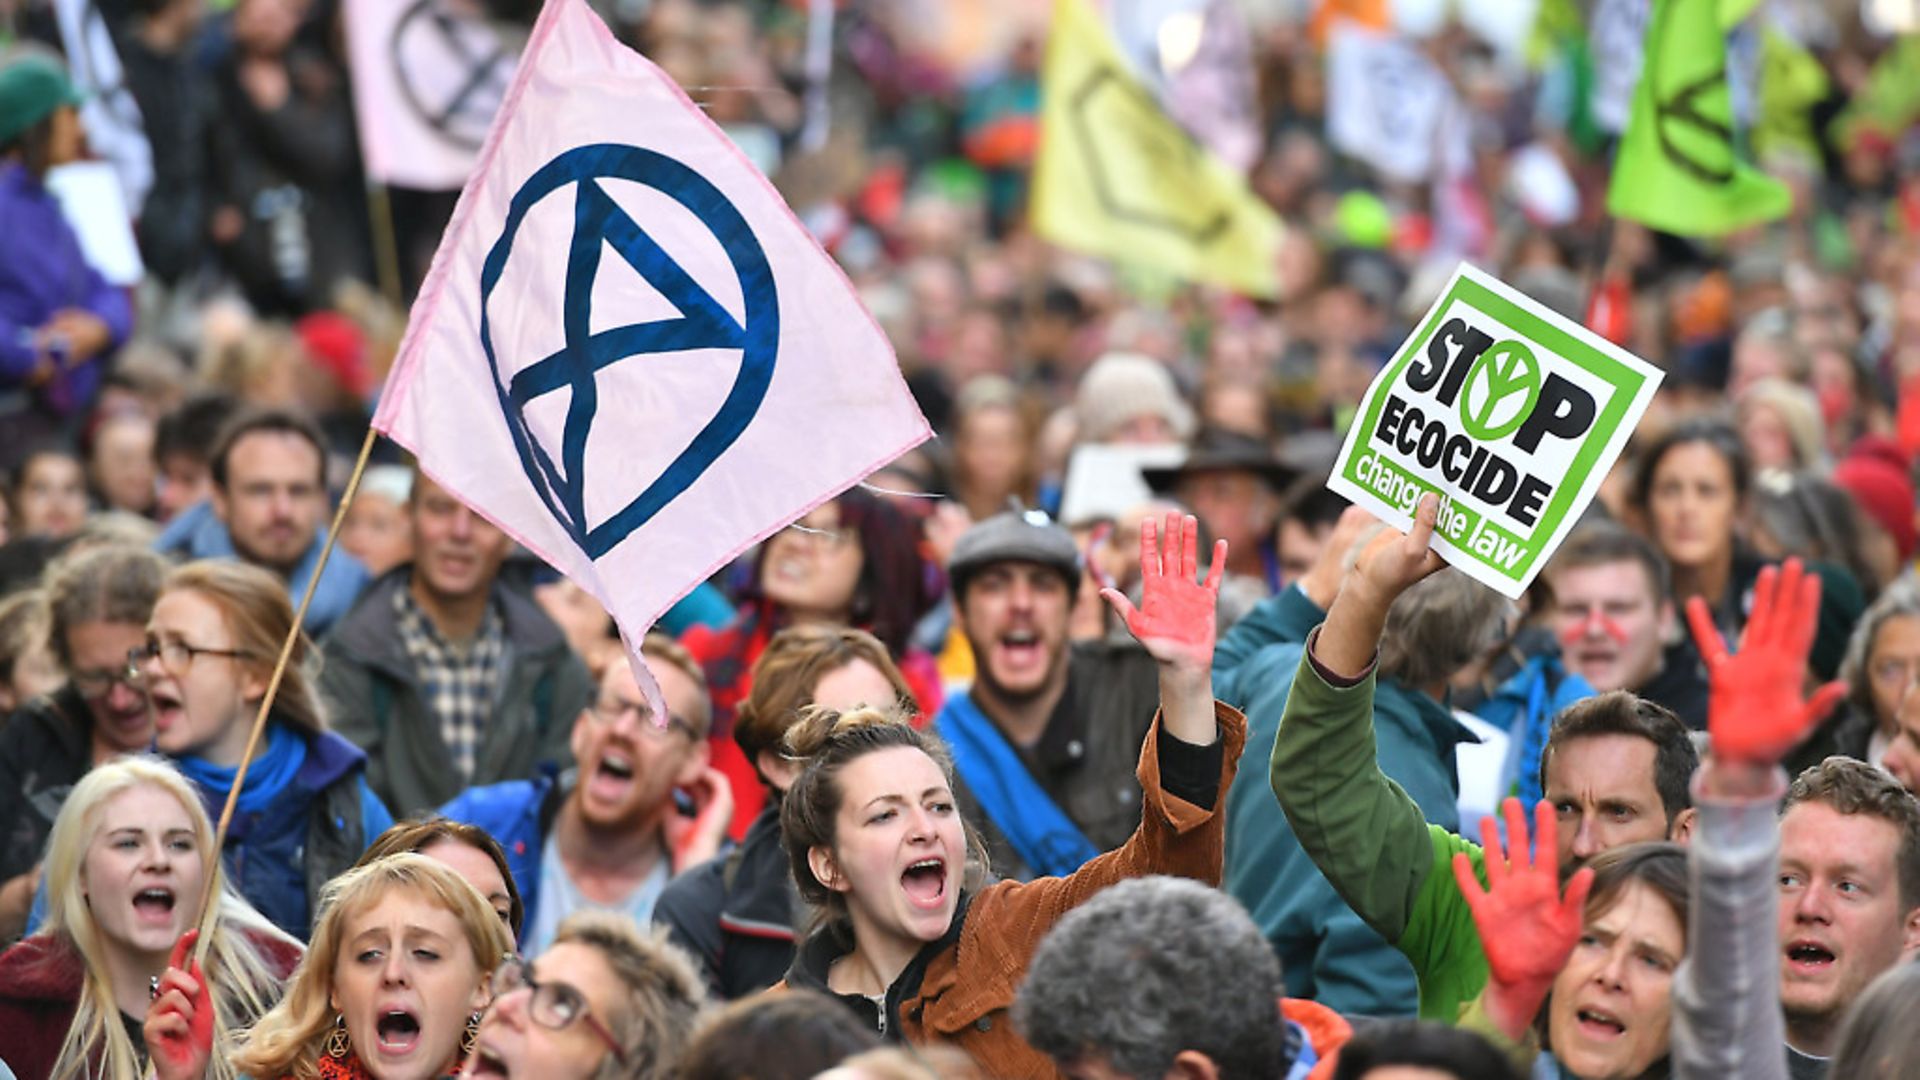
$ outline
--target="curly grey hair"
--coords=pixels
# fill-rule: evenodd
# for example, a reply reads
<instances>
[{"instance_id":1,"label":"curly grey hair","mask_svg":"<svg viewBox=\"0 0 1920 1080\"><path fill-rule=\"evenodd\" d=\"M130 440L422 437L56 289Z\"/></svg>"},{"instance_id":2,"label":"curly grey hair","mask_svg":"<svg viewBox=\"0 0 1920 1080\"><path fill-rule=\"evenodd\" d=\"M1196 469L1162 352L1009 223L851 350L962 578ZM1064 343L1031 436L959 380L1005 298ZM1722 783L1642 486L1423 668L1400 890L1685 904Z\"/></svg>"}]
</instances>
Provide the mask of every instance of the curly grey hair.
<instances>
[{"instance_id":1,"label":"curly grey hair","mask_svg":"<svg viewBox=\"0 0 1920 1080\"><path fill-rule=\"evenodd\" d=\"M1085 1059L1102 1060L1119 1074L1142 1079L1166 1076L1181 1051L1203 1052L1215 1063L1223 1080L1284 1075L1286 1035L1278 1004L1284 990L1278 958L1248 913L1224 893L1187 879L1150 875L1106 889L1062 918L1037 949L1013 1008L1015 1025L1030 1044L1062 1065Z\"/></svg>"}]
</instances>

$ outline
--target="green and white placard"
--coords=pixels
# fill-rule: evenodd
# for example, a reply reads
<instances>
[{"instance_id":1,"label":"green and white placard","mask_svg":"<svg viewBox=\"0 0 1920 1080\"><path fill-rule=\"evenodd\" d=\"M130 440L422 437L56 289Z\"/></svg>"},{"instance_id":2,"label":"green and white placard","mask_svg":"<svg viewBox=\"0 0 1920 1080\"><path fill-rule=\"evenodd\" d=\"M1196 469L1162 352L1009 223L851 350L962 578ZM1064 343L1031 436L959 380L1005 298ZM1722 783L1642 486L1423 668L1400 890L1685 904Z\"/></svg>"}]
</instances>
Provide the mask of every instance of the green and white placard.
<instances>
[{"instance_id":1,"label":"green and white placard","mask_svg":"<svg viewBox=\"0 0 1920 1080\"><path fill-rule=\"evenodd\" d=\"M1432 547L1454 566L1509 597L1519 598L1589 504L1656 391L1661 371L1469 265L1462 263L1429 313L1371 385L1356 415L1328 486L1404 531L1411 528L1414 509L1425 492L1438 492L1443 500Z\"/></svg>"}]
</instances>

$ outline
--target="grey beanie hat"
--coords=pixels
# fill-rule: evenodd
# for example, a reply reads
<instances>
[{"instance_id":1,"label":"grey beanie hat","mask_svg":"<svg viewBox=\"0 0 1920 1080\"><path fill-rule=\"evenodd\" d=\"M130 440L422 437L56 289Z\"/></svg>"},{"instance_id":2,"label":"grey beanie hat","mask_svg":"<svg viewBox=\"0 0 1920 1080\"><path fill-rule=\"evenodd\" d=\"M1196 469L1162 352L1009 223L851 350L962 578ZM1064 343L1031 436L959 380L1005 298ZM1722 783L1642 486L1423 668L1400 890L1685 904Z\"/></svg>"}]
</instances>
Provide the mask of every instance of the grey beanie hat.
<instances>
[{"instance_id":1,"label":"grey beanie hat","mask_svg":"<svg viewBox=\"0 0 1920 1080\"><path fill-rule=\"evenodd\" d=\"M1078 581L1081 570L1080 552L1071 532L1051 521L1044 512L1009 510L971 526L957 541L948 563L948 575L954 598L962 596L972 576L989 565L1004 562L1028 562L1055 570L1068 580L1070 587Z\"/></svg>"}]
</instances>

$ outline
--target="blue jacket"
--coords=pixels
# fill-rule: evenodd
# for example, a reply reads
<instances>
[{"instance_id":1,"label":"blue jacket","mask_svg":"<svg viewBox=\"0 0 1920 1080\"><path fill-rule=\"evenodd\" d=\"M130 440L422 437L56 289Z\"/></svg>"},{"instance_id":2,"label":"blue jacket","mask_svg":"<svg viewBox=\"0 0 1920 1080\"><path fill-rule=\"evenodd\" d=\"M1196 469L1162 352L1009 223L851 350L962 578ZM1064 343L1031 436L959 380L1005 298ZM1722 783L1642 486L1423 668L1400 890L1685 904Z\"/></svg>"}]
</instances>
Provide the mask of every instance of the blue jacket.
<instances>
[{"instance_id":1,"label":"blue jacket","mask_svg":"<svg viewBox=\"0 0 1920 1080\"><path fill-rule=\"evenodd\" d=\"M1526 806L1532 806L1541 799L1540 764L1551 722L1567 707L1598 692L1580 675L1567 671L1558 656L1535 656L1497 689L1478 711L1480 718L1510 732L1509 755L1503 771L1501 789L1518 795Z\"/></svg>"},{"instance_id":2,"label":"blue jacket","mask_svg":"<svg viewBox=\"0 0 1920 1080\"><path fill-rule=\"evenodd\" d=\"M364 780L365 755L347 740L329 732L305 739L305 758L291 781L266 809L250 814L235 813L224 848L225 867L236 890L278 926L304 941L317 905L319 891L330 880L351 867L372 840L394 823L391 816ZM201 787L211 815L219 814L228 793Z\"/></svg>"},{"instance_id":3,"label":"blue jacket","mask_svg":"<svg viewBox=\"0 0 1920 1080\"><path fill-rule=\"evenodd\" d=\"M562 801L563 790L550 772L529 780L514 780L469 788L440 808L440 815L481 828L494 837L505 853L510 873L523 902L522 928L535 926L544 843Z\"/></svg>"},{"instance_id":4,"label":"blue jacket","mask_svg":"<svg viewBox=\"0 0 1920 1080\"><path fill-rule=\"evenodd\" d=\"M1397 949L1368 927L1336 892L1297 841L1261 770L1244 770L1228 791L1224 889L1248 908L1280 957L1289 997L1310 998L1346 1016L1410 1016L1416 1012L1419 993L1411 965ZM1295 584L1259 605L1221 640L1214 657L1215 696L1243 710L1248 720L1248 753L1270 754L1308 635L1326 615ZM1379 766L1419 804L1429 822L1458 831L1456 744L1475 740L1440 704L1389 679L1379 682L1374 715Z\"/></svg>"},{"instance_id":5,"label":"blue jacket","mask_svg":"<svg viewBox=\"0 0 1920 1080\"><path fill-rule=\"evenodd\" d=\"M197 560L237 557L229 531L208 501L202 501L184 510L168 524L154 543L154 549L165 554ZM365 566L337 546L330 556L302 626L315 639L347 612L372 579ZM288 583L291 600L297 606L306 588L325 540L325 530L321 527L293 572Z\"/></svg>"}]
</instances>

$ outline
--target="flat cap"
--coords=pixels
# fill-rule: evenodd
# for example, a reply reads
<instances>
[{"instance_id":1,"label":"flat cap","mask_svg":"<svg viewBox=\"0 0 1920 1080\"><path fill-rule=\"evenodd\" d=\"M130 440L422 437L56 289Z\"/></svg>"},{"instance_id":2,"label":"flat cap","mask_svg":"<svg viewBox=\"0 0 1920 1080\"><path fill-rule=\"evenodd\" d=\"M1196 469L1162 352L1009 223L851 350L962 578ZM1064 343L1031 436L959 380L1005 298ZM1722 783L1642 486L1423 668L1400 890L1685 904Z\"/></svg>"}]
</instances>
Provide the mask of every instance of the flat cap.
<instances>
[{"instance_id":1,"label":"flat cap","mask_svg":"<svg viewBox=\"0 0 1920 1080\"><path fill-rule=\"evenodd\" d=\"M957 541L948 564L948 574L956 597L964 592L966 584L975 573L991 564L1006 562L1023 562L1037 564L1057 571L1070 582L1077 582L1081 569L1080 552L1071 533L1051 520L1044 512L1011 510L986 519L972 526Z\"/></svg>"}]
</instances>

